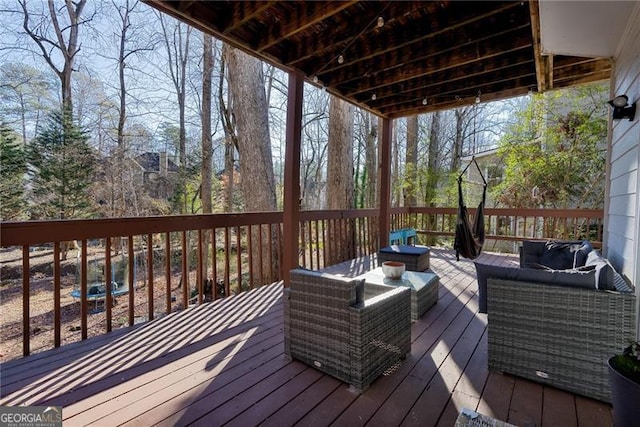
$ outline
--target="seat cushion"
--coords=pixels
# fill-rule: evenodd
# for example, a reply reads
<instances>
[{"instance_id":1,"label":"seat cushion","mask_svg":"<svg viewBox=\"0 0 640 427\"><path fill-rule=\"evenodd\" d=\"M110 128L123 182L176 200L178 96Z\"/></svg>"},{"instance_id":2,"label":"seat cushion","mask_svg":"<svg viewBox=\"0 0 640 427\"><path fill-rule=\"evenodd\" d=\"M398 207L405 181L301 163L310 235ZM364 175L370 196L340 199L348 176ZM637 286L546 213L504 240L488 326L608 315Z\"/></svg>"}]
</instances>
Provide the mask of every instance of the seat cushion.
<instances>
[{"instance_id":1,"label":"seat cushion","mask_svg":"<svg viewBox=\"0 0 640 427\"><path fill-rule=\"evenodd\" d=\"M590 289L606 289L603 284L596 288L596 281L597 269L588 268L586 269L582 268L561 270L525 268L512 268L485 264L477 262L474 262L476 268L479 293L479 312L486 313L487 305L487 281L488 277L501 279L537 283L542 283L561 286L565 286Z\"/></svg>"},{"instance_id":2,"label":"seat cushion","mask_svg":"<svg viewBox=\"0 0 640 427\"><path fill-rule=\"evenodd\" d=\"M385 253L392 253L408 255L414 255L418 256L427 253L430 249L427 247L422 246L400 245L392 245L380 249L380 252Z\"/></svg>"}]
</instances>

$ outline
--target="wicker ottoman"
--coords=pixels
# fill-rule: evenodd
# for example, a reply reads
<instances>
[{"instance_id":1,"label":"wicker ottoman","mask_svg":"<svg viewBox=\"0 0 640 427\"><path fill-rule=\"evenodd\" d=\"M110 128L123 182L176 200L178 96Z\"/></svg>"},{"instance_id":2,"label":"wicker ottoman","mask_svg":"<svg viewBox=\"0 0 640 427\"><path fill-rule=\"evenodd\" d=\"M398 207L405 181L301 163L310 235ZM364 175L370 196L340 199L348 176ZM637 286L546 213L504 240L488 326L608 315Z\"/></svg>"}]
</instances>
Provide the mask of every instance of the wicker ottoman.
<instances>
[{"instance_id":1,"label":"wicker ottoman","mask_svg":"<svg viewBox=\"0 0 640 427\"><path fill-rule=\"evenodd\" d=\"M380 249L378 253L378 263L379 267L384 261L397 261L405 263L407 271L426 271L430 266L430 248L424 246L392 245Z\"/></svg>"},{"instance_id":2,"label":"wicker ottoman","mask_svg":"<svg viewBox=\"0 0 640 427\"><path fill-rule=\"evenodd\" d=\"M394 280L386 278L383 273L381 266L358 277L360 279L365 279L365 282L370 284L392 286L398 287L401 286L411 288L411 320L416 321L430 309L438 301L439 276L433 273L422 272L406 271L399 280Z\"/></svg>"}]
</instances>

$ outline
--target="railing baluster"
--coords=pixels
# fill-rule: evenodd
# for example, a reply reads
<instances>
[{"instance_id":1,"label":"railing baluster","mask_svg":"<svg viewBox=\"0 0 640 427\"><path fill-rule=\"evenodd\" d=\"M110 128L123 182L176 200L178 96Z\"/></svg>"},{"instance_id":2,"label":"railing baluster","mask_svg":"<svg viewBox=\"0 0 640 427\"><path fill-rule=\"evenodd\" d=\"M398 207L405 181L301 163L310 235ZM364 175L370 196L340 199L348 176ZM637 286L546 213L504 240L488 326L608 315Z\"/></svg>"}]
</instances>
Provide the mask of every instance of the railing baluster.
<instances>
[{"instance_id":1,"label":"railing baluster","mask_svg":"<svg viewBox=\"0 0 640 427\"><path fill-rule=\"evenodd\" d=\"M213 299L217 300L219 296L217 281L217 231L215 228L211 230L212 260L212 281Z\"/></svg>"},{"instance_id":2,"label":"railing baluster","mask_svg":"<svg viewBox=\"0 0 640 427\"><path fill-rule=\"evenodd\" d=\"M196 286L198 295L197 297L198 305L201 305L203 302L203 275L202 271L203 267L203 253L202 249L203 243L203 230L198 228L198 237L197 242L198 246L197 249L197 266L196 279L197 281Z\"/></svg>"},{"instance_id":3,"label":"railing baluster","mask_svg":"<svg viewBox=\"0 0 640 427\"><path fill-rule=\"evenodd\" d=\"M24 245L22 248L22 286L23 302L22 300L23 308L23 355L27 357L30 353L30 260L29 245Z\"/></svg>"},{"instance_id":4,"label":"railing baluster","mask_svg":"<svg viewBox=\"0 0 640 427\"><path fill-rule=\"evenodd\" d=\"M187 308L189 304L189 275L188 252L188 246L187 231L182 231L182 240L181 244L182 248L182 299L183 310Z\"/></svg>"},{"instance_id":5,"label":"railing baluster","mask_svg":"<svg viewBox=\"0 0 640 427\"><path fill-rule=\"evenodd\" d=\"M280 260L282 259L282 243L281 239L282 235L280 224L275 225L269 225L268 247L269 265L269 280L273 280L272 279L274 275L273 269L274 263L274 255L273 251L274 243L273 237L275 228L276 245L276 249L277 259ZM283 274L282 267L283 263L279 262L278 268L279 268L278 274L278 278L282 278Z\"/></svg>"},{"instance_id":6,"label":"railing baluster","mask_svg":"<svg viewBox=\"0 0 640 427\"><path fill-rule=\"evenodd\" d=\"M254 288L254 269L253 248L252 229L252 225L249 224L247 232L247 243L248 257L248 261L249 269L248 267L249 279L249 288L252 289ZM260 264L262 264L262 260L260 258Z\"/></svg>"},{"instance_id":7,"label":"railing baluster","mask_svg":"<svg viewBox=\"0 0 640 427\"><path fill-rule=\"evenodd\" d=\"M147 265L148 287L148 320L154 320L154 278L153 269L154 265L153 246L153 234L147 234Z\"/></svg>"},{"instance_id":8,"label":"railing baluster","mask_svg":"<svg viewBox=\"0 0 640 427\"><path fill-rule=\"evenodd\" d=\"M236 259L237 265L236 267L237 271L238 289L238 293L242 292L242 270L241 251L242 253L241 246L241 230L240 226L236 226L236 244L237 248L236 253Z\"/></svg>"},{"instance_id":9,"label":"railing baluster","mask_svg":"<svg viewBox=\"0 0 640 427\"><path fill-rule=\"evenodd\" d=\"M106 298L105 302L106 306L106 328L107 332L111 332L112 328L112 311L113 301L112 288L111 284L113 280L111 268L112 268L111 251L111 237L107 237L105 241L105 274L106 294Z\"/></svg>"},{"instance_id":10,"label":"railing baluster","mask_svg":"<svg viewBox=\"0 0 640 427\"><path fill-rule=\"evenodd\" d=\"M128 239L128 278L129 282L128 305L128 322L129 326L134 325L135 317L135 292L136 288L135 277L136 277L135 273L136 265L135 260L134 243L133 236L129 234Z\"/></svg>"},{"instance_id":11,"label":"railing baluster","mask_svg":"<svg viewBox=\"0 0 640 427\"><path fill-rule=\"evenodd\" d=\"M171 262L172 258L171 249L171 233L166 231L165 236L165 268L166 290L165 300L166 306L166 315L170 314L172 310L171 280Z\"/></svg>"},{"instance_id":12,"label":"railing baluster","mask_svg":"<svg viewBox=\"0 0 640 427\"><path fill-rule=\"evenodd\" d=\"M264 250L263 252L264 243L263 234L264 228L263 224L259 224L258 227L259 232L258 234L259 238L258 247L259 263L259 267L260 285L267 283L265 279L264 264L265 264L264 259ZM269 231L271 228L269 226Z\"/></svg>"},{"instance_id":13,"label":"railing baluster","mask_svg":"<svg viewBox=\"0 0 640 427\"><path fill-rule=\"evenodd\" d=\"M230 254L229 227L224 227L225 247L225 297L230 296Z\"/></svg>"},{"instance_id":14,"label":"railing baluster","mask_svg":"<svg viewBox=\"0 0 640 427\"><path fill-rule=\"evenodd\" d=\"M54 242L53 247L53 259L54 303L54 346L58 348L61 344L61 279L60 256L60 246L59 242Z\"/></svg>"},{"instance_id":15,"label":"railing baluster","mask_svg":"<svg viewBox=\"0 0 640 427\"><path fill-rule=\"evenodd\" d=\"M306 222L307 226L308 236L309 257L309 268L313 270L313 247L312 226L312 221L308 221Z\"/></svg>"},{"instance_id":16,"label":"railing baluster","mask_svg":"<svg viewBox=\"0 0 640 427\"><path fill-rule=\"evenodd\" d=\"M81 245L81 339L83 340L87 339L88 335L87 313L88 303L87 299L88 293L87 279L88 259L88 253L87 240L82 238Z\"/></svg>"}]
</instances>

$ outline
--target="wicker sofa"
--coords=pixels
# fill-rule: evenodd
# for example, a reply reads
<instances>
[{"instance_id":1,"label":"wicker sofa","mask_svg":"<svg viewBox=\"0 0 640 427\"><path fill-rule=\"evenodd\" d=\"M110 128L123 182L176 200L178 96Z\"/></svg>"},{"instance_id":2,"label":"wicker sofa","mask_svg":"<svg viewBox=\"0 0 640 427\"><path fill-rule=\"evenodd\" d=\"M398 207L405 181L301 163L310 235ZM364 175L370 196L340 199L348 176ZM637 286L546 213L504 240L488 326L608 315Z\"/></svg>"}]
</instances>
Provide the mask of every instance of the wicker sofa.
<instances>
[{"instance_id":1,"label":"wicker sofa","mask_svg":"<svg viewBox=\"0 0 640 427\"><path fill-rule=\"evenodd\" d=\"M509 271L502 274L485 272L488 321L488 364L490 369L515 375L604 401L610 402L610 395L607 359L628 345L628 340L636 336L636 294L620 275L612 269L603 273L611 276L611 284L594 279L596 268L588 268L590 275L575 275L571 277L572 283L564 283L556 278L545 282L554 271L545 270L545 275L524 279ZM521 266L531 259L525 249L521 255ZM518 270L512 268L500 267L506 270Z\"/></svg>"},{"instance_id":2,"label":"wicker sofa","mask_svg":"<svg viewBox=\"0 0 640 427\"><path fill-rule=\"evenodd\" d=\"M289 288L284 289L284 315L285 355L314 367L347 383L356 391L363 391L378 377L406 357L411 345L410 292L409 288L367 284L362 280L347 279L329 274L301 269L295 269L290 272Z\"/></svg>"}]
</instances>

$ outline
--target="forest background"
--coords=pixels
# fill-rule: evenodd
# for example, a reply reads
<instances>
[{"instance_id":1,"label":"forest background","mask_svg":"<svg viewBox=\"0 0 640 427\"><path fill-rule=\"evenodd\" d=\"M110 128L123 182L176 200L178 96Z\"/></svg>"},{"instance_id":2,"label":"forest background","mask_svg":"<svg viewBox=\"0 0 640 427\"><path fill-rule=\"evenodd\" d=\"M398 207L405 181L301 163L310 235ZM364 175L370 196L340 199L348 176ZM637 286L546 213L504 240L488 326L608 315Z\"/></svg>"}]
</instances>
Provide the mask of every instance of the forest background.
<instances>
[{"instance_id":1,"label":"forest background","mask_svg":"<svg viewBox=\"0 0 640 427\"><path fill-rule=\"evenodd\" d=\"M0 214L3 221L262 211L282 210L287 84L287 74L134 0L106 0L66 2L47 0L1 0L0 9ZM608 82L489 103L483 103L395 120L392 142L392 206L456 206L455 182L465 157L495 148L495 161L488 171L492 205L507 207L564 208L602 208L604 197ZM343 209L376 207L378 117L339 100L312 83L304 83L301 174L301 209Z\"/></svg>"}]
</instances>

